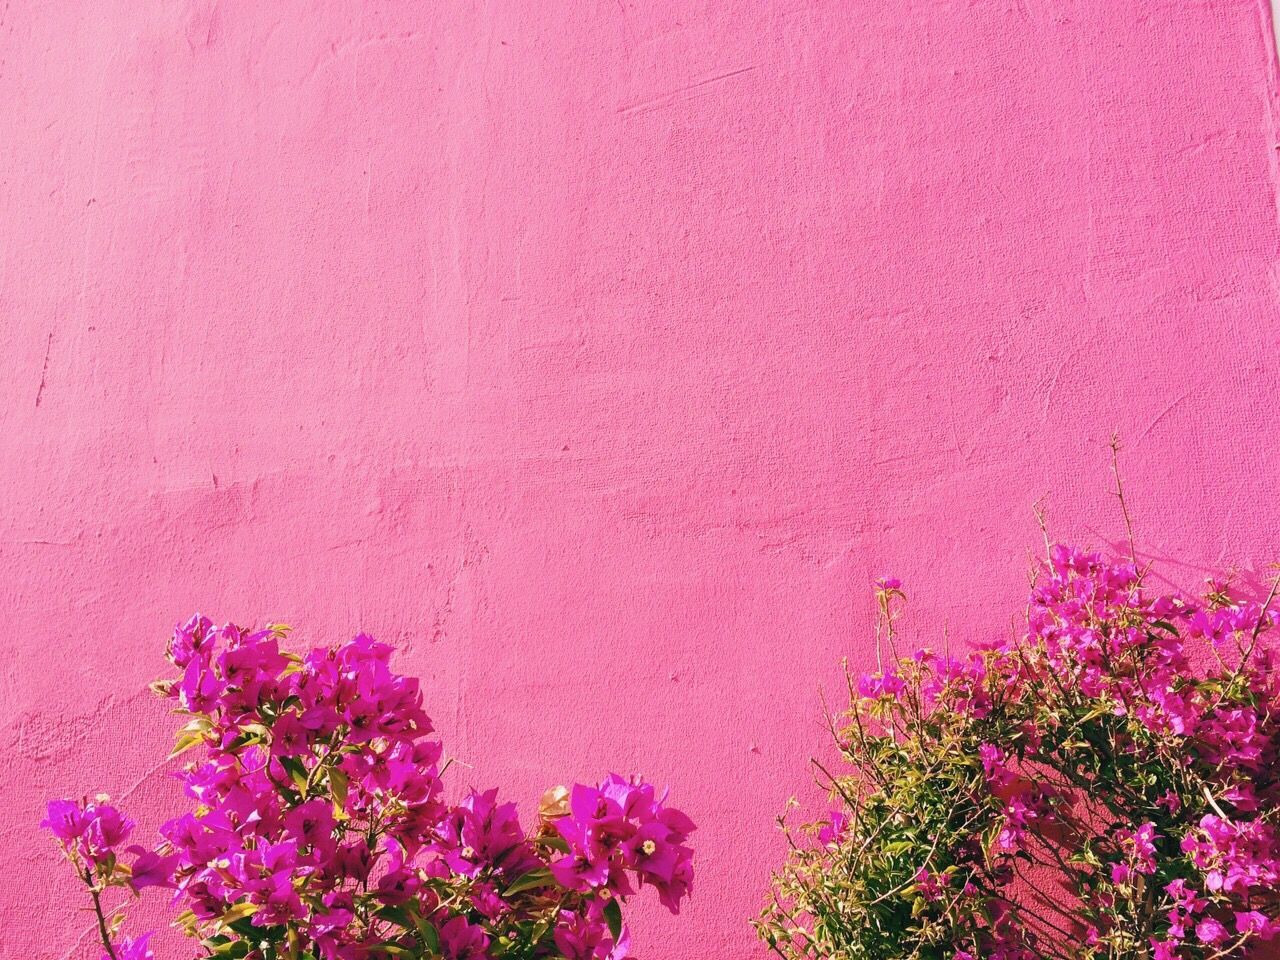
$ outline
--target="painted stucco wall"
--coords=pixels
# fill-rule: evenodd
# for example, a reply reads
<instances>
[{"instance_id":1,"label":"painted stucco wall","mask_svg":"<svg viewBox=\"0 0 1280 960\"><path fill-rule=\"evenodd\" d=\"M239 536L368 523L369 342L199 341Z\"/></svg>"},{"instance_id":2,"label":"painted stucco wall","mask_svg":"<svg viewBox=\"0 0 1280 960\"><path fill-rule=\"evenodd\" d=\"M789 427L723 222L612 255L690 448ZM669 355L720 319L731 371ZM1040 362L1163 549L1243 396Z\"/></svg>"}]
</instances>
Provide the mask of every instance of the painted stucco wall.
<instances>
[{"instance_id":1,"label":"painted stucco wall","mask_svg":"<svg viewBox=\"0 0 1280 960\"><path fill-rule=\"evenodd\" d=\"M92 937L76 891L34 829L47 795L106 791L135 809L148 836L177 791L161 762L170 724L143 686L159 673L166 630L196 608L219 619L291 621L302 636L331 642L363 628L400 645L399 665L423 676L431 710L467 782L500 784L529 811L545 785L619 769L662 780L701 824L699 889L681 923L641 910L636 941L648 959L761 957L746 925L781 848L771 820L791 793L809 791L805 757L822 748L818 688L839 694L839 658L869 662L870 578L898 574L913 594L908 629L923 641L989 639L1018 615L1042 495L1055 533L1100 545L1121 538L1105 443L1118 430L1139 539L1175 580L1234 565L1253 572L1280 556L1277 163L1274 46L1264 0L801 2L255 2L17 1L0 5L0 728L0 957L89 957Z\"/></svg>"}]
</instances>

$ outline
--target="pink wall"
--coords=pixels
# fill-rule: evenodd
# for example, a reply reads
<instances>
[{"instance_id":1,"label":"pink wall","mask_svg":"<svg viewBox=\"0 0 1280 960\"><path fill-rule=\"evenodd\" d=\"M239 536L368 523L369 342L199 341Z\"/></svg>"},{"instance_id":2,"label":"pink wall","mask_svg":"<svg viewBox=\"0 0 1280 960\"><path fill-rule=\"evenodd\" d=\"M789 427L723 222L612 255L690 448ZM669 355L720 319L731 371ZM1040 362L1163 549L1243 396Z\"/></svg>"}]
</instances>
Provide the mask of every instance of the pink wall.
<instances>
[{"instance_id":1,"label":"pink wall","mask_svg":"<svg viewBox=\"0 0 1280 960\"><path fill-rule=\"evenodd\" d=\"M0 17L0 502L0 599L6 639L0 702L0 956L88 957L89 925L35 823L47 794L106 790L135 807L150 832L175 789L160 763L168 720L146 694L169 624L197 608L221 619L284 619L324 641L365 628L402 646L400 665L424 677L434 718L475 782L503 782L528 811L544 785L617 768L665 780L701 823L701 881L686 923L641 912L639 941L649 959L760 957L747 926L779 848L770 820L790 793L806 789L805 756L820 746L817 687L835 691L839 657L868 662L869 578L890 571L907 580L921 637L988 638L1017 614L1041 494L1061 534L1104 543L1122 530L1109 490L1105 438L1120 431L1141 541L1179 579L1231 564L1255 568L1280 556L1277 173L1274 46L1263 0L802 2L246 3L89 1L4 4Z\"/></svg>"}]
</instances>

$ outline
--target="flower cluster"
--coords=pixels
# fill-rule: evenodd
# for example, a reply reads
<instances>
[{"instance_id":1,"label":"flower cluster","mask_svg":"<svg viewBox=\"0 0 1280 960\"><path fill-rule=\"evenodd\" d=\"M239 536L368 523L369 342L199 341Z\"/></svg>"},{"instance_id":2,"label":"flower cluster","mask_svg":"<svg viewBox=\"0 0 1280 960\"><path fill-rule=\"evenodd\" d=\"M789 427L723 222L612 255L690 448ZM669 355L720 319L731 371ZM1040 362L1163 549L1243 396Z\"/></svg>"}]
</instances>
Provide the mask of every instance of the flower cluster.
<instances>
[{"instance_id":1,"label":"flower cluster","mask_svg":"<svg viewBox=\"0 0 1280 960\"><path fill-rule=\"evenodd\" d=\"M48 804L46 817L40 824L72 851L86 868L111 870L114 864L116 850L130 836L135 824L110 803L107 797L101 796L95 800L82 805L69 800L55 800Z\"/></svg>"},{"instance_id":2,"label":"flower cluster","mask_svg":"<svg viewBox=\"0 0 1280 960\"><path fill-rule=\"evenodd\" d=\"M168 888L181 910L174 920L209 956L234 960L379 960L408 956L453 959L562 957L571 960L620 960L630 955L619 904L645 885L654 886L664 905L677 912L692 879L689 820L647 784L614 776L597 785L548 792L536 830L526 832L512 803L499 803L496 790L473 791L454 805L444 799L442 749L423 707L418 682L390 669L391 648L362 635L338 647L298 655L281 649L286 629L245 630L197 616L177 628L167 650L178 677L152 686L189 719L179 733L175 755L202 746L204 754L177 774L193 807L163 824L155 847L125 846L134 824L104 798L86 803L52 800L45 821L91 894L108 960L150 959L149 934L132 940L118 936L122 915L103 910L103 895L111 888ZM561 795L573 798L567 811L555 800Z\"/></svg>"},{"instance_id":3,"label":"flower cluster","mask_svg":"<svg viewBox=\"0 0 1280 960\"><path fill-rule=\"evenodd\" d=\"M604 890L615 896L631 896L635 891L630 878L656 888L661 902L676 914L692 880L692 850L685 842L695 827L685 814L665 805L665 797L657 796L652 786L612 775L597 787L575 786L570 796L570 814L555 822L557 832L569 846L569 854L552 865L552 874L564 888L581 891Z\"/></svg>"},{"instance_id":4,"label":"flower cluster","mask_svg":"<svg viewBox=\"0 0 1280 960\"><path fill-rule=\"evenodd\" d=\"M757 929L778 954L788 958L933 958L1220 960L1242 957L1280 933L1280 680L1266 642L1272 600L1245 600L1221 583L1211 583L1200 598L1150 591L1137 564L1057 545L1052 547L1032 588L1025 632L957 659L925 651L897 655L901 587L893 581L878 583L883 636L894 650L893 666L850 682L852 702L843 725L832 725L849 771L830 778L837 807L826 821L810 826L817 843L796 843Z\"/></svg>"}]
</instances>

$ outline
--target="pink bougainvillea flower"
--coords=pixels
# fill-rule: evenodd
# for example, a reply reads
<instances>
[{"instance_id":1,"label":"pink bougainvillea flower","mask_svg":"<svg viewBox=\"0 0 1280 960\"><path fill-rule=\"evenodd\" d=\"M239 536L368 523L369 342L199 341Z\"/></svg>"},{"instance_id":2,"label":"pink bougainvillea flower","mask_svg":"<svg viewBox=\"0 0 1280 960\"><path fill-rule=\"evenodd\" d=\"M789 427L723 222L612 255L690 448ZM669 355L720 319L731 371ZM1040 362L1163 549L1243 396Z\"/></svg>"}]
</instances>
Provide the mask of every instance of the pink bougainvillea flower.
<instances>
[{"instance_id":1,"label":"pink bougainvillea flower","mask_svg":"<svg viewBox=\"0 0 1280 960\"><path fill-rule=\"evenodd\" d=\"M615 941L603 917L565 911L561 915L554 932L554 942L565 960L626 960L630 955L630 933L624 926Z\"/></svg>"},{"instance_id":2,"label":"pink bougainvillea flower","mask_svg":"<svg viewBox=\"0 0 1280 960\"><path fill-rule=\"evenodd\" d=\"M176 628L167 652L179 676L152 686L186 716L177 751L203 750L176 775L192 808L165 821L155 847L130 846L128 865L117 856L134 823L104 799L83 806L67 799L50 802L43 825L59 840L98 905L116 888L171 887L185 929L215 951L252 960L303 953L325 960L367 960L424 951L451 960L482 960L495 942L524 944L531 956L554 956L562 939L594 960L622 960L628 953L626 934L615 937L624 898L649 885L656 888L659 901L677 911L692 881L691 821L643 781L611 775L594 786L574 786L575 812L554 823L546 815L527 833L512 802L499 803L496 790L474 790L455 804L445 800L441 778L443 748L432 732L418 683L391 670L391 648L363 634L337 647L290 655L280 648L283 629L252 630L196 616ZM115 940L105 926L106 946L120 960L151 958L147 938Z\"/></svg>"},{"instance_id":3,"label":"pink bougainvillea flower","mask_svg":"<svg viewBox=\"0 0 1280 960\"><path fill-rule=\"evenodd\" d=\"M1050 955L1065 936L1083 960L1133 953L1132 931L1141 931L1151 960L1242 960L1280 931L1280 680L1271 630L1276 618L1275 589L1264 599L1239 597L1228 582L1211 583L1201 598L1154 590L1137 562L1055 544L1034 578L1023 629L959 658L918 650L857 681L836 738L851 769L829 773L844 820L831 816L815 827L816 844L795 843L758 928L772 949L788 960L847 954L904 957L943 949L948 957L1023 960ZM882 579L877 585L881 637L903 650L899 585Z\"/></svg>"},{"instance_id":4,"label":"pink bougainvillea flower","mask_svg":"<svg viewBox=\"0 0 1280 960\"><path fill-rule=\"evenodd\" d=\"M81 805L70 799L50 800L47 805L47 815L40 825L43 829L47 829L58 839L65 842L77 839L84 833L88 820Z\"/></svg>"},{"instance_id":5,"label":"pink bougainvillea flower","mask_svg":"<svg viewBox=\"0 0 1280 960\"><path fill-rule=\"evenodd\" d=\"M460 916L455 916L438 929L441 949L447 960L487 960L487 951L489 940L482 927L468 923L466 919Z\"/></svg>"},{"instance_id":6,"label":"pink bougainvillea flower","mask_svg":"<svg viewBox=\"0 0 1280 960\"><path fill-rule=\"evenodd\" d=\"M824 847L836 847L842 840L849 825L849 819L845 811L841 809L834 809L829 812L826 820L821 823L817 833L817 839L819 844Z\"/></svg>"},{"instance_id":7,"label":"pink bougainvillea flower","mask_svg":"<svg viewBox=\"0 0 1280 960\"><path fill-rule=\"evenodd\" d=\"M891 670L882 672L864 674L858 680L858 690L861 695L868 698L891 697L897 697L906 687L906 682L901 676Z\"/></svg>"},{"instance_id":8,"label":"pink bougainvillea flower","mask_svg":"<svg viewBox=\"0 0 1280 960\"><path fill-rule=\"evenodd\" d=\"M135 844L127 849L136 858L131 866L128 883L135 893L149 887L158 887L171 888L175 886L172 876L180 857L175 854L164 855L154 850L148 850Z\"/></svg>"},{"instance_id":9,"label":"pink bougainvillea flower","mask_svg":"<svg viewBox=\"0 0 1280 960\"><path fill-rule=\"evenodd\" d=\"M115 849L129 837L135 825L133 821L121 813L117 808L106 802L93 802L86 806L84 812L85 823L83 833L79 839L80 850L87 858L96 862L114 853Z\"/></svg>"},{"instance_id":10,"label":"pink bougainvillea flower","mask_svg":"<svg viewBox=\"0 0 1280 960\"><path fill-rule=\"evenodd\" d=\"M124 938L114 945L114 952L116 960L155 960L155 955L148 944L153 934L149 932L133 939ZM103 960L110 960L110 955L103 953Z\"/></svg>"}]
</instances>

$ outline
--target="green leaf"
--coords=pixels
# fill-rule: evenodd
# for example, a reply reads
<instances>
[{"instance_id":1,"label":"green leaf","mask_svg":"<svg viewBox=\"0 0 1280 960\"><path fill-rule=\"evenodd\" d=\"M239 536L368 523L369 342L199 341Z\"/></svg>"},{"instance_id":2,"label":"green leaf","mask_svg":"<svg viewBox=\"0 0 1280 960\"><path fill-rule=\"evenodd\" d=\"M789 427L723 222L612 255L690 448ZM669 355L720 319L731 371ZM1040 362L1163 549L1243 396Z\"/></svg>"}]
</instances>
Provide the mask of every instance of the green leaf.
<instances>
[{"instance_id":1,"label":"green leaf","mask_svg":"<svg viewBox=\"0 0 1280 960\"><path fill-rule=\"evenodd\" d=\"M329 785L333 800L334 814L339 819L345 819L347 815L345 810L348 793L348 777L345 772L335 766L329 772Z\"/></svg>"},{"instance_id":2,"label":"green leaf","mask_svg":"<svg viewBox=\"0 0 1280 960\"><path fill-rule=\"evenodd\" d=\"M258 905L247 901L242 901L235 904L221 915L220 920L223 924L231 924L237 921L251 916L259 910Z\"/></svg>"},{"instance_id":3,"label":"green leaf","mask_svg":"<svg viewBox=\"0 0 1280 960\"><path fill-rule=\"evenodd\" d=\"M545 919L540 921L533 927L529 938L531 943L535 944L539 943L542 939L551 929L553 925L553 921L549 919Z\"/></svg>"},{"instance_id":4,"label":"green leaf","mask_svg":"<svg viewBox=\"0 0 1280 960\"><path fill-rule=\"evenodd\" d=\"M553 880L549 868L541 867L533 870L521 876L505 890L504 896L510 896L524 891L551 884Z\"/></svg>"},{"instance_id":5,"label":"green leaf","mask_svg":"<svg viewBox=\"0 0 1280 960\"><path fill-rule=\"evenodd\" d=\"M211 722L204 716L197 716L179 730L175 746L169 756L169 760L204 742L205 736L212 728Z\"/></svg>"},{"instance_id":6,"label":"green leaf","mask_svg":"<svg viewBox=\"0 0 1280 960\"><path fill-rule=\"evenodd\" d=\"M184 910L173 918L171 925L184 929L189 937L196 937L195 931L198 921L194 912L190 910Z\"/></svg>"},{"instance_id":7,"label":"green leaf","mask_svg":"<svg viewBox=\"0 0 1280 960\"><path fill-rule=\"evenodd\" d=\"M281 765L289 774L291 779L297 787L305 801L307 792L308 775L306 769L296 757L280 757L279 761Z\"/></svg>"},{"instance_id":8,"label":"green leaf","mask_svg":"<svg viewBox=\"0 0 1280 960\"><path fill-rule=\"evenodd\" d=\"M399 926L407 928L412 926L411 920L406 910L398 906L387 906L377 910L376 915L381 919L387 920Z\"/></svg>"},{"instance_id":9,"label":"green leaf","mask_svg":"<svg viewBox=\"0 0 1280 960\"><path fill-rule=\"evenodd\" d=\"M552 835L541 839L547 846L562 853L566 854L570 852L569 844L563 838L558 835Z\"/></svg>"},{"instance_id":10,"label":"green leaf","mask_svg":"<svg viewBox=\"0 0 1280 960\"><path fill-rule=\"evenodd\" d=\"M209 951L209 955L223 960L223 958L239 958L247 954L249 949L249 943L243 939L228 940L222 937L210 939L204 943L205 949Z\"/></svg>"},{"instance_id":11,"label":"green leaf","mask_svg":"<svg viewBox=\"0 0 1280 960\"><path fill-rule=\"evenodd\" d=\"M423 920L417 926L419 935L427 951L428 956L440 955L440 943L438 931L429 921Z\"/></svg>"},{"instance_id":12,"label":"green leaf","mask_svg":"<svg viewBox=\"0 0 1280 960\"><path fill-rule=\"evenodd\" d=\"M621 909L617 898L613 897L606 904L603 910L603 913L606 920L611 934L615 942L620 938L622 930L622 920Z\"/></svg>"}]
</instances>

